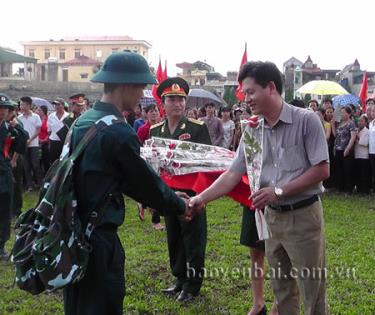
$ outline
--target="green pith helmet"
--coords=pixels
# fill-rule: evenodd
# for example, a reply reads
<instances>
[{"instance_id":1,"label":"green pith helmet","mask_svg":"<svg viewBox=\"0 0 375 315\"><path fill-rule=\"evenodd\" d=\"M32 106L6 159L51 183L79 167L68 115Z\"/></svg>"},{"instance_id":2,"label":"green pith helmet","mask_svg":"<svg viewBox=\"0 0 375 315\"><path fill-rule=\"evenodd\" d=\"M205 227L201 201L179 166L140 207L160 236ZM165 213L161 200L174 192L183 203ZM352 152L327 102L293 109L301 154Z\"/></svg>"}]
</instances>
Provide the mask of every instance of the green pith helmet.
<instances>
[{"instance_id":1,"label":"green pith helmet","mask_svg":"<svg viewBox=\"0 0 375 315\"><path fill-rule=\"evenodd\" d=\"M6 94L0 93L0 107L6 107L10 109L14 109L14 106L12 102Z\"/></svg>"},{"instance_id":2,"label":"green pith helmet","mask_svg":"<svg viewBox=\"0 0 375 315\"><path fill-rule=\"evenodd\" d=\"M146 60L140 55L136 53L124 51L111 54L105 61L100 70L92 77L91 81L93 82L117 84L156 84L157 82L155 78L151 73Z\"/></svg>"}]
</instances>

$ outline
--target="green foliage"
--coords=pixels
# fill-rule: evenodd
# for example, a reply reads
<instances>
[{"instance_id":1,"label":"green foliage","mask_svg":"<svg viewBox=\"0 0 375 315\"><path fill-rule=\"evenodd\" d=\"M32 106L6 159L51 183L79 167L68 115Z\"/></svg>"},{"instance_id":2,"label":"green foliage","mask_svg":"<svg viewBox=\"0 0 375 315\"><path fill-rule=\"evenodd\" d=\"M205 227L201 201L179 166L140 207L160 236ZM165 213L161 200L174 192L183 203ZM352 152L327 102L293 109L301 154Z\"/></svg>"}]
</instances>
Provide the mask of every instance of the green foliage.
<instances>
[{"instance_id":1,"label":"green foliage","mask_svg":"<svg viewBox=\"0 0 375 315\"><path fill-rule=\"evenodd\" d=\"M204 282L201 294L194 304L185 306L175 303L173 299L164 296L159 290L173 283L169 265L165 232L155 231L152 227L150 215L146 214L146 222L139 221L135 203L129 200L126 222L119 230L120 237L124 245L126 254L126 297L124 303L124 314L210 314L246 314L251 307L250 275L244 272L250 267L249 249L239 244L242 208L230 199L223 198L208 205L208 236L206 266L209 275ZM373 302L375 283L375 211L373 198L330 194L323 196L327 245L327 263L328 271L327 292L330 309L330 314L353 314L370 315L375 314L375 306ZM0 262L0 314L34 315L47 314L63 314L61 293L32 296L12 286L14 274L11 262ZM271 307L273 299L270 282L266 279L265 292L267 307ZM25 209L35 204L37 196L33 194L25 194ZM11 242L7 242L7 249L10 250Z\"/></svg>"},{"instance_id":2,"label":"green foliage","mask_svg":"<svg viewBox=\"0 0 375 315\"><path fill-rule=\"evenodd\" d=\"M225 86L225 88L223 98L226 103L231 107L238 102L238 101L235 94L236 88L235 86Z\"/></svg>"},{"instance_id":3,"label":"green foliage","mask_svg":"<svg viewBox=\"0 0 375 315\"><path fill-rule=\"evenodd\" d=\"M285 100L288 104L289 103L293 100L294 97L292 96L294 96L293 89L289 89L285 91Z\"/></svg>"}]
</instances>

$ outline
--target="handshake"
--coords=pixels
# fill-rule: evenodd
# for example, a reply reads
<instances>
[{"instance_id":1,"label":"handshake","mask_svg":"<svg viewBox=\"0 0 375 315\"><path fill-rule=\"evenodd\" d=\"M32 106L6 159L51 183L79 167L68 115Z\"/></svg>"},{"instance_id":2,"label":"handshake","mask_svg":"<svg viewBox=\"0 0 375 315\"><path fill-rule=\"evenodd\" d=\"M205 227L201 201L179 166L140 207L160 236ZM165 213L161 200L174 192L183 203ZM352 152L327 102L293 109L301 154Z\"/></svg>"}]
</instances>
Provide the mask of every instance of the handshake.
<instances>
[{"instance_id":1,"label":"handshake","mask_svg":"<svg viewBox=\"0 0 375 315\"><path fill-rule=\"evenodd\" d=\"M192 197L191 197L184 192L177 191L176 194L178 196L185 202L185 212L184 214L179 216L179 219L184 222L190 222L195 216L200 214L203 213L205 205L204 204L200 196L199 195Z\"/></svg>"}]
</instances>

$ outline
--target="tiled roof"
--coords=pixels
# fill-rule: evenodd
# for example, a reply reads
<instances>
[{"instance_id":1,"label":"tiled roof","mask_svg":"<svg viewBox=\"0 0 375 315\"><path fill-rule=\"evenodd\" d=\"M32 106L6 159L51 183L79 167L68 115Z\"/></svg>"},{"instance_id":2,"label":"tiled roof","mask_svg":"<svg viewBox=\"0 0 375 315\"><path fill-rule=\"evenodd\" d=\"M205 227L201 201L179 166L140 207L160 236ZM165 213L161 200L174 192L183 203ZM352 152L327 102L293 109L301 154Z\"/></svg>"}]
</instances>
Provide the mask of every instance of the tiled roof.
<instances>
[{"instance_id":1,"label":"tiled roof","mask_svg":"<svg viewBox=\"0 0 375 315\"><path fill-rule=\"evenodd\" d=\"M90 58L86 56L82 55L81 56L72 60L66 62L65 65L85 65L100 65L100 61L93 59Z\"/></svg>"}]
</instances>

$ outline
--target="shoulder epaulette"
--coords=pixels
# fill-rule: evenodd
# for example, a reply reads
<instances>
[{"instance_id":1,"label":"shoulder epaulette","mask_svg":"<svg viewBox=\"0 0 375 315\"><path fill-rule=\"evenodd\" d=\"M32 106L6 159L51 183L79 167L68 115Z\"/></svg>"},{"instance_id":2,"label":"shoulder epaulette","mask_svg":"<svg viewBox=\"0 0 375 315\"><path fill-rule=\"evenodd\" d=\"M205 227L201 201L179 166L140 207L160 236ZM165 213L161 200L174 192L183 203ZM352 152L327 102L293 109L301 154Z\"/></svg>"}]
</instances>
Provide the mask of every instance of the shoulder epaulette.
<instances>
[{"instance_id":1,"label":"shoulder epaulette","mask_svg":"<svg viewBox=\"0 0 375 315\"><path fill-rule=\"evenodd\" d=\"M163 121L161 122L160 122L151 126L150 129L154 129L154 128L162 126L164 123L164 121Z\"/></svg>"},{"instance_id":2,"label":"shoulder epaulette","mask_svg":"<svg viewBox=\"0 0 375 315\"><path fill-rule=\"evenodd\" d=\"M187 120L191 122L199 125L203 125L205 123L202 121L191 118L187 118L189 119Z\"/></svg>"}]
</instances>

